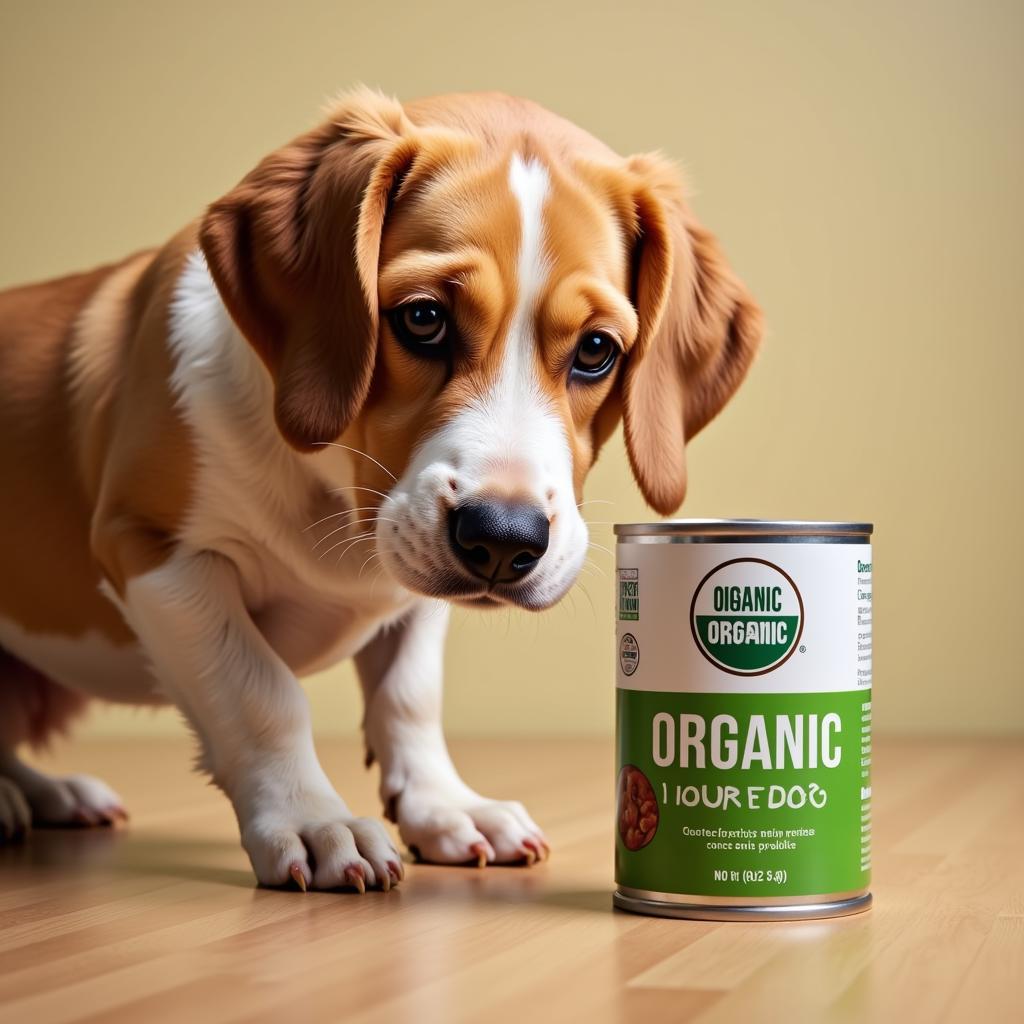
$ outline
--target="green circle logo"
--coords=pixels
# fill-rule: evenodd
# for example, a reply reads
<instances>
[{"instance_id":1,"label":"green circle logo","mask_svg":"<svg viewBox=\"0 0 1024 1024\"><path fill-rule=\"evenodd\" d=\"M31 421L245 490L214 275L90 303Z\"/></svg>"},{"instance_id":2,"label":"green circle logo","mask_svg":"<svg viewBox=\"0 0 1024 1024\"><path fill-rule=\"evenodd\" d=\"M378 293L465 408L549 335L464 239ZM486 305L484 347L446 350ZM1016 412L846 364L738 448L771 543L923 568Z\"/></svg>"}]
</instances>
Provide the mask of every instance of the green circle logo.
<instances>
[{"instance_id":1,"label":"green circle logo","mask_svg":"<svg viewBox=\"0 0 1024 1024\"><path fill-rule=\"evenodd\" d=\"M804 613L802 598L794 580L778 566L766 560L754 558L738 558L721 563L705 576L697 587L691 603L690 622L694 640L704 657L718 668L731 674L749 676L767 673L781 666L796 650L803 629Z\"/></svg>"}]
</instances>

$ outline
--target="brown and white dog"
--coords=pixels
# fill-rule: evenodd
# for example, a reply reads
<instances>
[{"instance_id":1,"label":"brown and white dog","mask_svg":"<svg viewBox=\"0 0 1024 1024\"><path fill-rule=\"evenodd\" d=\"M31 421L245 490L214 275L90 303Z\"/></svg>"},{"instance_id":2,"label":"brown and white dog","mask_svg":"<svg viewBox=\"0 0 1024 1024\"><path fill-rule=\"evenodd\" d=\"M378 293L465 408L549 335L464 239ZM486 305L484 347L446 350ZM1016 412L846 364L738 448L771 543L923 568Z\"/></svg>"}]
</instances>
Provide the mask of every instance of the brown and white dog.
<instances>
[{"instance_id":1,"label":"brown and white dog","mask_svg":"<svg viewBox=\"0 0 1024 1024\"><path fill-rule=\"evenodd\" d=\"M364 89L341 98L322 124L273 154L164 247L88 273L5 292L0 302L0 829L11 838L35 823L102 823L123 814L118 796L95 778L42 776L15 756L19 743L44 741L90 699L177 705L199 738L202 766L234 804L244 845L260 883L323 887L390 887L402 875L401 858L378 821L354 816L317 763L300 676L354 655L364 692L366 753L381 765L380 798L406 844L425 859L441 863L532 862L548 850L542 833L520 804L486 799L463 783L449 758L441 728L442 653L450 603L542 609L559 600L576 579L589 541L579 509L584 478L621 415L634 476L651 507L668 514L684 499L684 444L718 412L742 380L761 339L761 314L689 210L673 167L657 154L621 158L587 133L533 103L496 94L452 95L405 104Z\"/></svg>"}]
</instances>

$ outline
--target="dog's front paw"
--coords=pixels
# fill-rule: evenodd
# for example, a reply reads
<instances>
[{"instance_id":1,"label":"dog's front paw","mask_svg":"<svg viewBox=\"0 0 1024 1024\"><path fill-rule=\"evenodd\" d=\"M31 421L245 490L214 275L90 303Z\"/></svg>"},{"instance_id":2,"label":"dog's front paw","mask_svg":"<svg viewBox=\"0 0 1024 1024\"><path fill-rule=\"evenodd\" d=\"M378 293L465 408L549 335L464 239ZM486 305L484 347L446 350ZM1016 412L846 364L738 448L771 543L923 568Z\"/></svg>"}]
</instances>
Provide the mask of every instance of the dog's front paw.
<instances>
[{"instance_id":1,"label":"dog's front paw","mask_svg":"<svg viewBox=\"0 0 1024 1024\"><path fill-rule=\"evenodd\" d=\"M352 817L342 812L333 814L258 814L241 828L242 845L248 854L259 882L269 886L295 885L304 891L308 888L323 890L346 887L362 893L368 888L377 887L386 891L405 877L400 855L380 822L375 819Z\"/></svg>"},{"instance_id":2,"label":"dog's front paw","mask_svg":"<svg viewBox=\"0 0 1024 1024\"><path fill-rule=\"evenodd\" d=\"M455 803L439 798L434 794L408 790L397 800L396 813L401 837L417 857L428 862L447 864L473 863L483 868L487 863L520 864L529 865L547 858L550 848L542 832L519 802L490 800L480 797L472 801Z\"/></svg>"}]
</instances>

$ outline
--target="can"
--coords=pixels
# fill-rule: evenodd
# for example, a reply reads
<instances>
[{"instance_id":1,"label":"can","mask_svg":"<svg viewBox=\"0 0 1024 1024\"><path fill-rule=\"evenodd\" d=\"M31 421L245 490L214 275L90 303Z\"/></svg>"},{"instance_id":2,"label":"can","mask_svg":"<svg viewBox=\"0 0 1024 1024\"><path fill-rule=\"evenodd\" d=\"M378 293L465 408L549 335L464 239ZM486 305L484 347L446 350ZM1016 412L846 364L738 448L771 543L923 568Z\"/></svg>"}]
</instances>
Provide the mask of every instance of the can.
<instances>
[{"instance_id":1,"label":"can","mask_svg":"<svg viewBox=\"0 0 1024 1024\"><path fill-rule=\"evenodd\" d=\"M617 555L615 907L632 912L680 918L762 920L825 918L861 912L870 906L872 650L872 524L724 519L616 524Z\"/></svg>"}]
</instances>

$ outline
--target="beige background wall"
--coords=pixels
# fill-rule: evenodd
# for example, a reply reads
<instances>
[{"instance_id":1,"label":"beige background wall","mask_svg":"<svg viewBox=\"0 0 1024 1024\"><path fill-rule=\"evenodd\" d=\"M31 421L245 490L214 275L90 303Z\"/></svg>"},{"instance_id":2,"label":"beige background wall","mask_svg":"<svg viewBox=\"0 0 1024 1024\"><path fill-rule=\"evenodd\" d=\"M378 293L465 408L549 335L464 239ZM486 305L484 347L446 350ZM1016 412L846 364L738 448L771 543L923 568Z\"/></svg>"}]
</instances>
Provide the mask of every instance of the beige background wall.
<instances>
[{"instance_id":1,"label":"beige background wall","mask_svg":"<svg viewBox=\"0 0 1024 1024\"><path fill-rule=\"evenodd\" d=\"M493 88L531 96L586 126L623 152L660 147L683 162L696 189L695 204L767 310L770 341L739 397L692 447L688 515L867 518L877 521L876 706L879 727L902 731L1009 732L1024 728L1021 659L1022 338L1020 302L1024 149L1024 7L1018 3L543 2L131 2L3 0L0 9L0 286L91 265L163 239L239 178L261 155L309 125L326 96L360 79L406 98L443 91ZM448 659L447 718L460 733L601 732L611 729L611 586L588 578L567 602L544 616L457 614ZM592 476L586 495L616 504L586 506L594 520L649 518L630 480L618 439ZM345 667L309 682L320 730L355 729L360 711L351 673ZM95 731L178 729L171 715L104 713L93 718ZM600 525L594 539L610 548L610 529Z\"/></svg>"}]
</instances>

